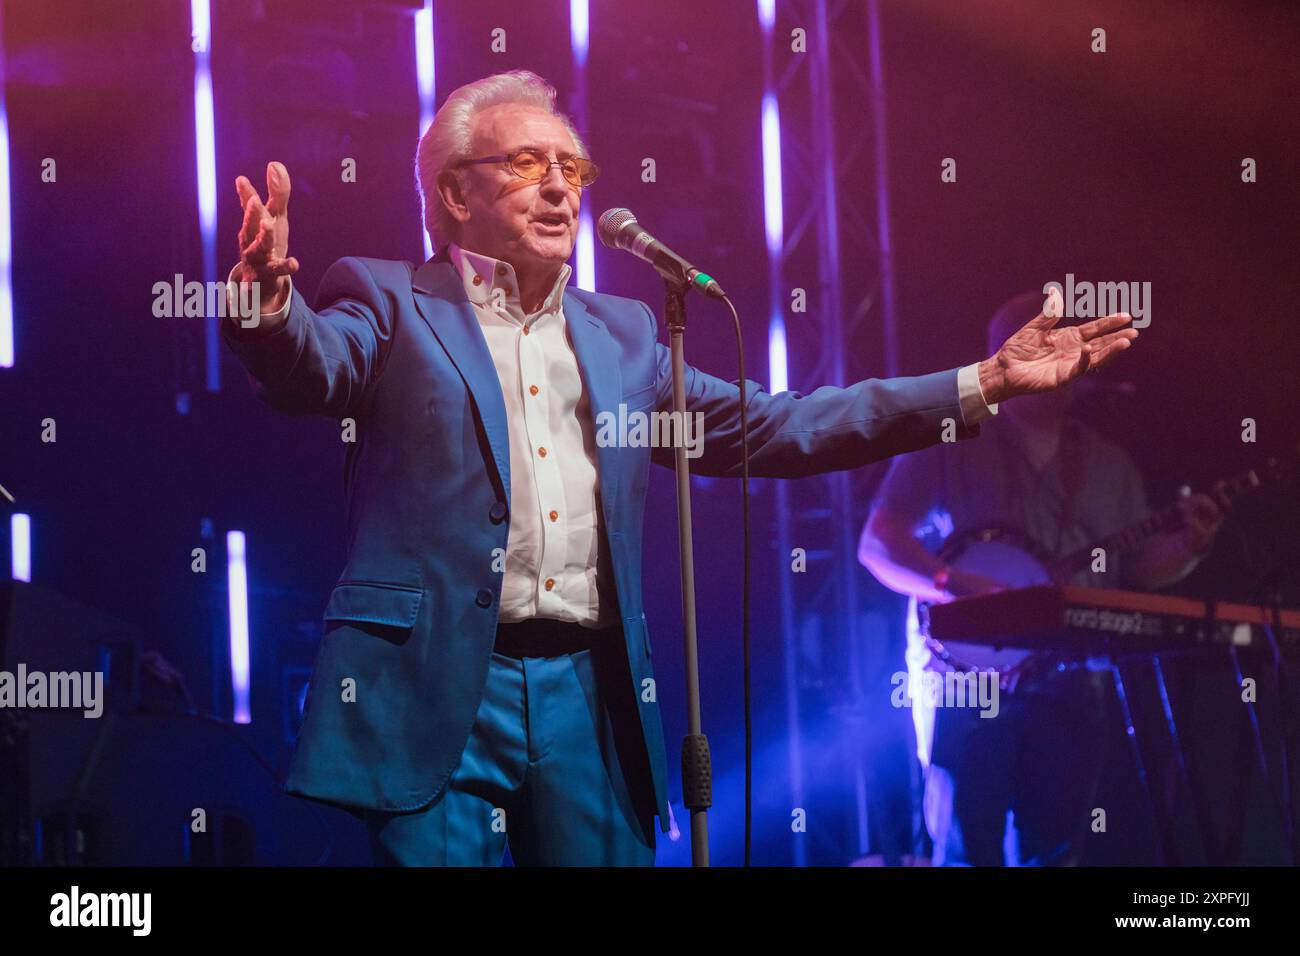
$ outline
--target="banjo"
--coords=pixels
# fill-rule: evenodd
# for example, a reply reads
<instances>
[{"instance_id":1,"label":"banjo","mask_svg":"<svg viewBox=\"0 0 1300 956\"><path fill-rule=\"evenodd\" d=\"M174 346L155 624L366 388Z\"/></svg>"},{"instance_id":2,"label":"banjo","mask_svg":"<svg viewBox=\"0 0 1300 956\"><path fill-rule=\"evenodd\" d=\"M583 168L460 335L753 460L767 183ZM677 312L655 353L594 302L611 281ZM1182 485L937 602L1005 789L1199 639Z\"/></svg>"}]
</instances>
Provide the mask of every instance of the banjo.
<instances>
[{"instance_id":1,"label":"banjo","mask_svg":"<svg viewBox=\"0 0 1300 956\"><path fill-rule=\"evenodd\" d=\"M1008 589L1051 584L1064 584L1103 555L1106 560L1132 552L1156 534L1178 527L1182 519L1177 501L1120 530L1054 559L1045 558L1023 533L1007 528L981 528L950 536L938 555L953 570L975 573L1001 581ZM1017 678L1041 653L1018 648L959 642L942 643L928 635L928 603L912 597L909 603L909 617L918 623L917 634L940 670L998 672L1009 689L1013 689ZM1281 480L1290 470L1271 457L1261 469L1253 469L1215 484L1206 492L1226 512L1239 497L1265 484ZM1184 488L1183 497L1190 495L1190 489Z\"/></svg>"}]
</instances>

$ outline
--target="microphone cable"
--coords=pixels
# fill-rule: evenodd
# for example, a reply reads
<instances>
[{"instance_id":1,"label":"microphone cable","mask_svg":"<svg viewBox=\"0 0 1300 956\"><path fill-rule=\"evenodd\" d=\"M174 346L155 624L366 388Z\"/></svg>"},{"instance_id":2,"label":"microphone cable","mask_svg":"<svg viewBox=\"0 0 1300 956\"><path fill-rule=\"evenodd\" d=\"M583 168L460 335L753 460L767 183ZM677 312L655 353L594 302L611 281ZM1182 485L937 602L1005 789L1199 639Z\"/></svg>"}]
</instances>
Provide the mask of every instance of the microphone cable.
<instances>
[{"instance_id":1,"label":"microphone cable","mask_svg":"<svg viewBox=\"0 0 1300 956\"><path fill-rule=\"evenodd\" d=\"M751 864L752 803L752 718L751 695L750 585L751 581L750 550L750 534L749 447L746 384L742 328L736 308L729 298L723 294L722 299L731 313L735 332L738 362L741 444L742 508L742 656L745 766L744 781L744 866L748 868Z\"/></svg>"}]
</instances>

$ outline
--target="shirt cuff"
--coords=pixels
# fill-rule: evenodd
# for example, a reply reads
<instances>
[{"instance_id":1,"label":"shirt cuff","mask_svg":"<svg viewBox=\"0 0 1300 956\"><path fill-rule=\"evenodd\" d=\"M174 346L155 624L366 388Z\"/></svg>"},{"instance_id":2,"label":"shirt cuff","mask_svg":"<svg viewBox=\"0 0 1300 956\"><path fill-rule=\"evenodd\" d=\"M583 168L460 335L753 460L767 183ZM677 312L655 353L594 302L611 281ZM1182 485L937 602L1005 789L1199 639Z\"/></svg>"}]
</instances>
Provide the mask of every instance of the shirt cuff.
<instances>
[{"instance_id":1,"label":"shirt cuff","mask_svg":"<svg viewBox=\"0 0 1300 956\"><path fill-rule=\"evenodd\" d=\"M280 326L286 321L292 304L293 294L292 278L289 276L289 290L283 306L274 313L261 313L258 325L244 325L244 318L238 314L233 297L234 291L237 287L235 275L239 267L238 262L231 270L228 276L226 291L227 301L227 313L240 329L252 329L263 327L265 331L271 331Z\"/></svg>"},{"instance_id":2,"label":"shirt cuff","mask_svg":"<svg viewBox=\"0 0 1300 956\"><path fill-rule=\"evenodd\" d=\"M975 426L984 420L998 413L998 403L987 404L979 382L978 364L972 364L959 369L957 378L958 382L959 402L965 423L969 427Z\"/></svg>"}]
</instances>

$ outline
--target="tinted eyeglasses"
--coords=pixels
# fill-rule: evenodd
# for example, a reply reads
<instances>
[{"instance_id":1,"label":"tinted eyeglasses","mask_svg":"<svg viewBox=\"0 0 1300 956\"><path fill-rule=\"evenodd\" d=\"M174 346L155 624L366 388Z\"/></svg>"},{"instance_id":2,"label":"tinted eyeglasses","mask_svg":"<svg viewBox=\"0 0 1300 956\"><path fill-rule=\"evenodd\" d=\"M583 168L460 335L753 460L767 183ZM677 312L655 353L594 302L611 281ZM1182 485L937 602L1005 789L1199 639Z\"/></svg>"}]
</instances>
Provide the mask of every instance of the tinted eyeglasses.
<instances>
[{"instance_id":1,"label":"tinted eyeglasses","mask_svg":"<svg viewBox=\"0 0 1300 956\"><path fill-rule=\"evenodd\" d=\"M455 164L456 168L472 165L500 163L505 165L514 174L525 180L540 181L546 176L552 165L559 165L564 179L574 187L583 187L591 185L599 175L599 167L590 160L580 157L570 157L560 161L552 161L540 150L524 149L502 155L462 160Z\"/></svg>"}]
</instances>

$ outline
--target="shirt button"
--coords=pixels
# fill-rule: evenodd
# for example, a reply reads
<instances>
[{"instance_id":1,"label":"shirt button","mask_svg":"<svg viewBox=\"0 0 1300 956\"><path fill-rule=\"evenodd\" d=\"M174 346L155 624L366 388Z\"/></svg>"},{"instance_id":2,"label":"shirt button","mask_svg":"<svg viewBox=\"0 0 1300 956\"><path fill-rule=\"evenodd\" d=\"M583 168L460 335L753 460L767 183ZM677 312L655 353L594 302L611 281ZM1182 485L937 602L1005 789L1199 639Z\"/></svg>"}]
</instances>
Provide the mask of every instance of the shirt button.
<instances>
[{"instance_id":1,"label":"shirt button","mask_svg":"<svg viewBox=\"0 0 1300 956\"><path fill-rule=\"evenodd\" d=\"M503 265L497 266L497 275L504 277L507 273L507 268Z\"/></svg>"},{"instance_id":2,"label":"shirt button","mask_svg":"<svg viewBox=\"0 0 1300 956\"><path fill-rule=\"evenodd\" d=\"M489 513L490 518L494 523L498 523L505 518L507 511L506 505L500 501L496 501L491 507Z\"/></svg>"},{"instance_id":3,"label":"shirt button","mask_svg":"<svg viewBox=\"0 0 1300 956\"><path fill-rule=\"evenodd\" d=\"M480 607L486 608L491 606L493 597L492 591L485 589L480 589L476 595L476 604Z\"/></svg>"},{"instance_id":4,"label":"shirt button","mask_svg":"<svg viewBox=\"0 0 1300 956\"><path fill-rule=\"evenodd\" d=\"M550 519L553 523L558 520L558 511L553 510L549 514Z\"/></svg>"},{"instance_id":5,"label":"shirt button","mask_svg":"<svg viewBox=\"0 0 1300 956\"><path fill-rule=\"evenodd\" d=\"M473 276L472 283L476 286L481 285L483 280L481 275L476 274Z\"/></svg>"},{"instance_id":6,"label":"shirt button","mask_svg":"<svg viewBox=\"0 0 1300 956\"><path fill-rule=\"evenodd\" d=\"M539 447L538 452L539 456L546 457L547 451L545 447Z\"/></svg>"},{"instance_id":7,"label":"shirt button","mask_svg":"<svg viewBox=\"0 0 1300 956\"><path fill-rule=\"evenodd\" d=\"M536 385L532 385L528 388L531 395L537 395L539 390Z\"/></svg>"},{"instance_id":8,"label":"shirt button","mask_svg":"<svg viewBox=\"0 0 1300 956\"><path fill-rule=\"evenodd\" d=\"M530 327L527 325L525 325L522 330L524 335L526 335L530 334Z\"/></svg>"},{"instance_id":9,"label":"shirt button","mask_svg":"<svg viewBox=\"0 0 1300 956\"><path fill-rule=\"evenodd\" d=\"M545 588L548 592L553 589L555 582L553 578L548 578L545 582Z\"/></svg>"},{"instance_id":10,"label":"shirt button","mask_svg":"<svg viewBox=\"0 0 1300 956\"><path fill-rule=\"evenodd\" d=\"M508 286L504 287L504 291L507 296L513 295L513 289Z\"/></svg>"}]
</instances>

